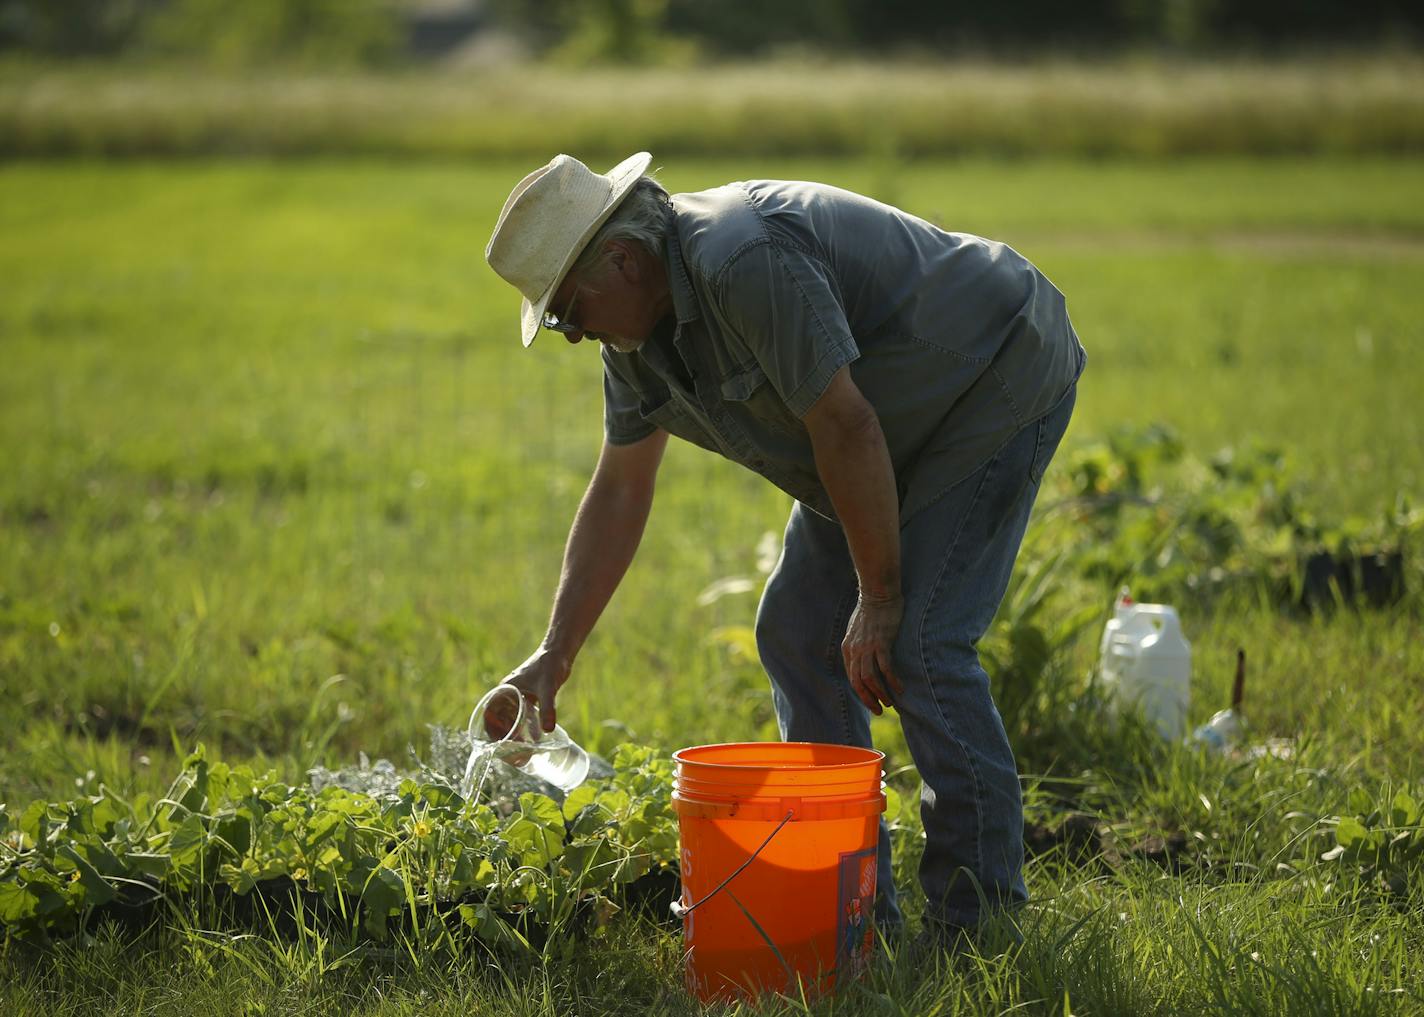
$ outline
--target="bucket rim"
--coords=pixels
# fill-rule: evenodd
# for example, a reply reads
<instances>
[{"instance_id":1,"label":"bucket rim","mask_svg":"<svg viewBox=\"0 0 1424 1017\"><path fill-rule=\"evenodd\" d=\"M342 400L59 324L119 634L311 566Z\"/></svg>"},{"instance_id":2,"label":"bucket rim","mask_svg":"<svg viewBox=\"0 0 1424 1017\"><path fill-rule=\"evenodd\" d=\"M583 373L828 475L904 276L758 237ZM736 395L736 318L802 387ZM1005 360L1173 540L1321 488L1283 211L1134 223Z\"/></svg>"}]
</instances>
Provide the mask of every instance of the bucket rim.
<instances>
[{"instance_id":1,"label":"bucket rim","mask_svg":"<svg viewBox=\"0 0 1424 1017\"><path fill-rule=\"evenodd\" d=\"M687 757L685 754L715 749L753 749L778 746L817 747L864 754L861 759L832 763L797 763L774 767L778 769L792 769L803 768L821 771L864 767L872 763L883 764L886 757L880 750L832 743L801 741L743 741L745 742L711 743L681 748L672 754L673 760L680 764L726 770L743 770L757 768L767 768L771 764L714 762Z\"/></svg>"}]
</instances>

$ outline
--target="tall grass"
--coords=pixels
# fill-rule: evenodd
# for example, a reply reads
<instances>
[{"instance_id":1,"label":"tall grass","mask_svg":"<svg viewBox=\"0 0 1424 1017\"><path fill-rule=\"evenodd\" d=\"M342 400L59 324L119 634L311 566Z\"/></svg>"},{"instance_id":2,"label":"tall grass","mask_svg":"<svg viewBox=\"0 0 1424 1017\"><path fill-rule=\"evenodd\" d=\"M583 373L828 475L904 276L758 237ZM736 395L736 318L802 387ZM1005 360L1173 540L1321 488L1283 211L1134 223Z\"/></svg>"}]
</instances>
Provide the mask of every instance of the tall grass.
<instances>
[{"instance_id":1,"label":"tall grass","mask_svg":"<svg viewBox=\"0 0 1424 1017\"><path fill-rule=\"evenodd\" d=\"M188 69L16 64L0 66L0 156L378 153L411 156L545 156L556 149L612 159L640 149L686 156L868 155L1122 155L1161 157L1191 154L1415 153L1424 148L1424 63L1411 52L1268 60L1129 59L993 63L976 60L882 63L828 61L630 71L571 71L521 64L444 74L226 73Z\"/></svg>"}]
</instances>

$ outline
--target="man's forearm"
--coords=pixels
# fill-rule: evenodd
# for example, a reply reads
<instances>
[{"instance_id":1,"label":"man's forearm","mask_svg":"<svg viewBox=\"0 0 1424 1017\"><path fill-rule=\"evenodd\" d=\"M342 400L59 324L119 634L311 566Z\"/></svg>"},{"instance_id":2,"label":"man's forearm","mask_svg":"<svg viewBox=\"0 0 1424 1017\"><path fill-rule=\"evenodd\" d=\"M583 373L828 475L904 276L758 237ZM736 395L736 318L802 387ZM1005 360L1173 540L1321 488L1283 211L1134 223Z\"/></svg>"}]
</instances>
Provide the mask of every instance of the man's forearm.
<instances>
[{"instance_id":1,"label":"man's forearm","mask_svg":"<svg viewBox=\"0 0 1424 1017\"><path fill-rule=\"evenodd\" d=\"M841 368L804 418L811 438L818 473L839 518L859 581L859 599L847 622L841 649L850 686L870 713L879 714L905 689L897 674L894 651L903 614L901 583L899 504L893 465L877 413L855 384L848 368Z\"/></svg>"},{"instance_id":2,"label":"man's forearm","mask_svg":"<svg viewBox=\"0 0 1424 1017\"><path fill-rule=\"evenodd\" d=\"M652 489L629 488L595 478L582 499L566 544L561 574L544 648L572 663L626 572L640 542L652 504Z\"/></svg>"},{"instance_id":3,"label":"man's forearm","mask_svg":"<svg viewBox=\"0 0 1424 1017\"><path fill-rule=\"evenodd\" d=\"M893 466L877 416L867 407L866 412L841 422L840 426L823 429L814 436L813 445L818 474L842 523L863 596L877 600L901 595L899 512Z\"/></svg>"}]
</instances>

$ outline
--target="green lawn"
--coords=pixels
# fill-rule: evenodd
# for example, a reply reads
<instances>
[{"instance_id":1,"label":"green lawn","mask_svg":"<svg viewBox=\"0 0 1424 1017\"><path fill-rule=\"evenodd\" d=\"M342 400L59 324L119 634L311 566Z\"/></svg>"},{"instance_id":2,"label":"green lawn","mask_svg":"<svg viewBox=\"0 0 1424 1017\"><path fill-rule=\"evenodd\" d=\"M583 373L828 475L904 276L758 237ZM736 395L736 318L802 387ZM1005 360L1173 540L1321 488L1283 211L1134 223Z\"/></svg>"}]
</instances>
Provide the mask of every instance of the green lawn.
<instances>
[{"instance_id":1,"label":"green lawn","mask_svg":"<svg viewBox=\"0 0 1424 1017\"><path fill-rule=\"evenodd\" d=\"M477 696L531 650L542 632L567 526L599 445L601 403L596 352L544 338L525 352L515 338L516 297L482 263L490 225L525 163L252 162L0 165L0 632L0 800L11 811L99 786L161 793L195 741L225 759L273 766L295 783L310 765L348 763L361 751L405 762L430 723L459 726ZM1352 788L1383 802L1399 787L1424 788L1422 565L1407 558L1408 597L1390 609L1302 614L1249 592L1180 596L1196 654L1193 723L1223 706L1237 645L1248 650L1253 739L1292 739L1293 756L1235 763L1140 743L1075 703L1091 665L1100 618L1051 648L1038 708L1015 737L1035 782L1030 819L1052 826L1069 800L1109 826L1126 859L1110 866L1050 850L1031 863L1035 910L1018 954L932 975L900 963L851 993L835 1012L1278 1013L1424 1013L1413 965L1424 950L1424 875L1415 861L1403 897L1389 897L1341 863L1320 861ZM1275 446L1321 519L1381 518L1400 491L1424 492L1424 202L1424 161L1370 159L1160 162L943 161L900 164L886 158L857 162L664 160L663 180L676 191L752 176L806 176L865 191L955 228L1005 239L1037 262L1063 289L1090 358L1063 463L1120 429L1164 423L1202 460L1224 447ZM174 915L167 930L134 943L110 931L43 951L0 944L5 1013L616 1013L683 1010L676 935L631 917L601 932L590 953L554 948L539 962L372 951L344 957L342 943L201 933L201 916ZM754 478L689 447L670 451L645 547L560 700L564 726L600 753L628 739L660 748L776 736L765 678L743 647L755 597L695 598L717 578L755 574L758 541L780 533L789 501ZM1110 586L1075 577L1047 607L1059 617L1107 604ZM1187 838L1180 872L1125 849L1170 833ZM1075 541L1071 512L1042 519L1030 550ZM911 887L918 821L907 812L896 842L903 887ZM876 723L892 769L908 763L892 720Z\"/></svg>"}]
</instances>

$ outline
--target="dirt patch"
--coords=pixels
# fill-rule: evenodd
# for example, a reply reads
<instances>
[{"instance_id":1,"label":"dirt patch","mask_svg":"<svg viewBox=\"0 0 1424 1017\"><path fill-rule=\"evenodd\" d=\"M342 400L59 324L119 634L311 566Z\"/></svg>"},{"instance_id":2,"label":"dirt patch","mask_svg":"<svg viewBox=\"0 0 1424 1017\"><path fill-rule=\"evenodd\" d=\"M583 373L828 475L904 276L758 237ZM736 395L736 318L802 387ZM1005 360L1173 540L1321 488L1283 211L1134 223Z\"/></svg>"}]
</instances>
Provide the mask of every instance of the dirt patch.
<instances>
[{"instance_id":1,"label":"dirt patch","mask_svg":"<svg viewBox=\"0 0 1424 1017\"><path fill-rule=\"evenodd\" d=\"M1026 855L1033 857L1053 852L1060 853L1064 862L1072 866L1117 869L1135 860L1148 862L1177 874L1189 865L1188 836L1180 830L1147 835L1129 844L1121 844L1110 825L1098 817L1084 813L1069 813L1051 823L1043 824L1033 823L1025 825L1024 838Z\"/></svg>"}]
</instances>

